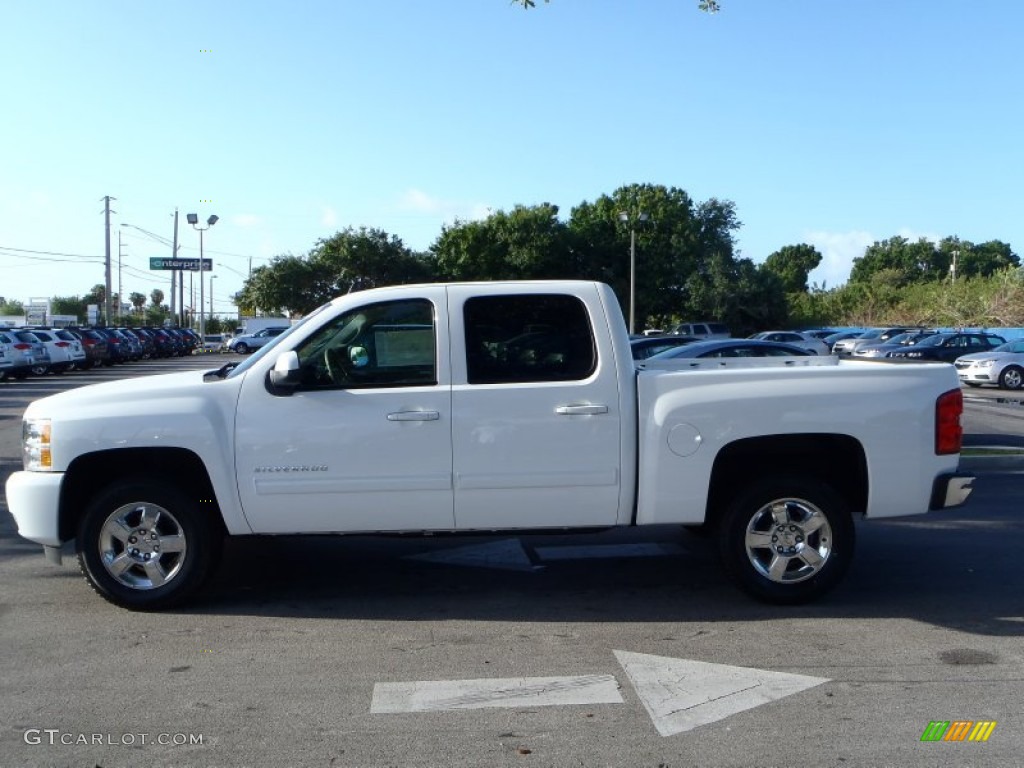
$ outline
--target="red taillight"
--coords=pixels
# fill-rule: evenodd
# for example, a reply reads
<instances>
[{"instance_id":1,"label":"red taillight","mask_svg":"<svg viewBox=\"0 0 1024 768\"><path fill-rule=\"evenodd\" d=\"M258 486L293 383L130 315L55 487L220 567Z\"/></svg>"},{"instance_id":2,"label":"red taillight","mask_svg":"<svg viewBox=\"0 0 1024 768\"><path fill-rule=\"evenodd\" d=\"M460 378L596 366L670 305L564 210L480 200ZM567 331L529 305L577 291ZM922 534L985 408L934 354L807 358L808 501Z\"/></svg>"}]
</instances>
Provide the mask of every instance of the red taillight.
<instances>
[{"instance_id":1,"label":"red taillight","mask_svg":"<svg viewBox=\"0 0 1024 768\"><path fill-rule=\"evenodd\" d=\"M14 349L23 350L28 350L32 349L31 345L26 343L18 343L14 345Z\"/></svg>"},{"instance_id":2,"label":"red taillight","mask_svg":"<svg viewBox=\"0 0 1024 768\"><path fill-rule=\"evenodd\" d=\"M936 400L935 449L936 455L946 455L959 453L961 449L963 432L960 420L963 409L963 395L959 389L946 392Z\"/></svg>"},{"instance_id":3,"label":"red taillight","mask_svg":"<svg viewBox=\"0 0 1024 768\"><path fill-rule=\"evenodd\" d=\"M58 341L60 342L56 342L56 346L63 348L66 347L70 346L69 342L63 341Z\"/></svg>"}]
</instances>

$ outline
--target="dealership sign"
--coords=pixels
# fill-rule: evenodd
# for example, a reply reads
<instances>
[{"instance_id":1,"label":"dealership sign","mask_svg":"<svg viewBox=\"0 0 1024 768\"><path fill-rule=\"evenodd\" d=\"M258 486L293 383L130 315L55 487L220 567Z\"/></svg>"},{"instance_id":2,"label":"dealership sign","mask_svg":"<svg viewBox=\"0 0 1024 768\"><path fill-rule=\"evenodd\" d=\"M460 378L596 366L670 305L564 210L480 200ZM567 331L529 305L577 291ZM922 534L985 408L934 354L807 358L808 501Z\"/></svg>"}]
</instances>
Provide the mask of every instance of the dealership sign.
<instances>
[{"instance_id":1,"label":"dealership sign","mask_svg":"<svg viewBox=\"0 0 1024 768\"><path fill-rule=\"evenodd\" d=\"M150 270L181 270L200 271L200 259L158 258L149 258ZM203 258L202 261L202 271L212 271L213 265L212 259Z\"/></svg>"}]
</instances>

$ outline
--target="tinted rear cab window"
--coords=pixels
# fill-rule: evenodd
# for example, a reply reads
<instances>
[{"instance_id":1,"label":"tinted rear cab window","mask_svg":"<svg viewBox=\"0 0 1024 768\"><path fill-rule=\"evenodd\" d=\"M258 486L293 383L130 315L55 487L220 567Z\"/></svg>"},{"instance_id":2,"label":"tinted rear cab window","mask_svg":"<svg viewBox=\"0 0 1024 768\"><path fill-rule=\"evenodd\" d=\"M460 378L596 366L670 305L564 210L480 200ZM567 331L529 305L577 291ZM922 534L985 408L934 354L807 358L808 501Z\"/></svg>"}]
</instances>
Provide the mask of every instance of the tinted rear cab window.
<instances>
[{"instance_id":1,"label":"tinted rear cab window","mask_svg":"<svg viewBox=\"0 0 1024 768\"><path fill-rule=\"evenodd\" d=\"M596 350L588 312L582 301L574 296L551 294L525 294L519 295L474 297L467 300L464 307L468 380L470 384L483 384L581 380L589 377L596 369Z\"/></svg>"}]
</instances>

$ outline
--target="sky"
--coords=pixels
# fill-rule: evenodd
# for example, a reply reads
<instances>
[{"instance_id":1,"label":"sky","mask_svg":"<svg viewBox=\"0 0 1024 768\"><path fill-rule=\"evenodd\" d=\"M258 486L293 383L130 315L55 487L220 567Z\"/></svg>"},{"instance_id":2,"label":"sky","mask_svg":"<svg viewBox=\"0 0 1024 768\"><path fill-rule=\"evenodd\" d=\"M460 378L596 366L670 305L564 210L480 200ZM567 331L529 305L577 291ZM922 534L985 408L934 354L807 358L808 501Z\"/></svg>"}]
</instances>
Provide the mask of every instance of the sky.
<instances>
[{"instance_id":1,"label":"sky","mask_svg":"<svg viewBox=\"0 0 1024 768\"><path fill-rule=\"evenodd\" d=\"M319 241L349 226L381 228L415 250L427 250L446 225L523 205L555 203L566 220L572 208L635 182L681 188L695 200L725 199L737 205L737 253L758 263L783 246L810 242L825 257L810 281L830 288L847 281L852 261L871 243L896 236L1004 241L1024 252L1024 58L1019 55L1024 2L1005 0L722 0L719 14L701 13L695 0L553 0L528 11L505 0L181 0L174 2L35 0L5 3L0 35L0 296L16 300L85 294L104 279L104 196L111 196L112 288L124 294L169 288L169 273L148 270L150 257L171 257L175 210L179 211L179 257L198 257L200 235L184 221L186 212L220 219L203 237L204 255L213 259L214 312L227 315L248 271L281 254L305 254Z\"/></svg>"}]
</instances>

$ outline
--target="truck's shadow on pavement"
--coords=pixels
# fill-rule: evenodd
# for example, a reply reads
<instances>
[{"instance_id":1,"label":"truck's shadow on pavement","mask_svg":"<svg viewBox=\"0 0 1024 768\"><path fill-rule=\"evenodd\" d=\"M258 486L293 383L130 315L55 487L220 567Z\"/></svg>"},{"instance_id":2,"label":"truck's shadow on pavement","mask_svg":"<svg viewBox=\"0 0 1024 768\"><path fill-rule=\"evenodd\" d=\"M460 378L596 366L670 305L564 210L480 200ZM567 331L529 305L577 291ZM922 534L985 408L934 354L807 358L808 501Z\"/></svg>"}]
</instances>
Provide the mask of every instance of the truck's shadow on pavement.
<instances>
[{"instance_id":1,"label":"truck's shadow on pavement","mask_svg":"<svg viewBox=\"0 0 1024 768\"><path fill-rule=\"evenodd\" d=\"M1024 570L1019 566L1024 546L1024 477L1012 475L982 475L968 507L923 516L858 524L858 552L843 585L814 604L791 607L766 606L745 596L728 583L718 563L713 541L674 530L661 532L655 541L671 553L662 556L548 561L536 558L535 550L553 546L601 546L651 540L641 528L585 536L409 538L365 537L298 537L234 539L227 544L222 568L197 602L184 613L404 621L457 619L533 622L709 622L793 618L906 618L981 635L1024 637ZM536 565L511 570L423 561L414 556L472 546L515 547L518 540Z\"/></svg>"}]
</instances>

